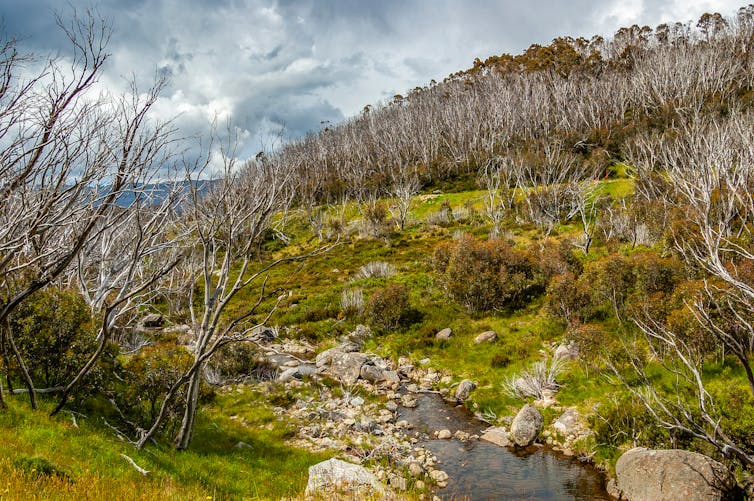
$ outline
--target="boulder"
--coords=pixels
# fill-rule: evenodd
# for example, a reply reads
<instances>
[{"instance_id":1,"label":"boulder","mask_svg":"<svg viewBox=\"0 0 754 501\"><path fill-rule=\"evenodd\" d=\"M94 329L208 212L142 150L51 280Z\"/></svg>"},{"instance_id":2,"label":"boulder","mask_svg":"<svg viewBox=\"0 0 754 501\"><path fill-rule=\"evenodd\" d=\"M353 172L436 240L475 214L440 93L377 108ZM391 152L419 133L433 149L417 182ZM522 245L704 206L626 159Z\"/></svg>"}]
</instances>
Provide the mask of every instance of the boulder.
<instances>
[{"instance_id":1,"label":"boulder","mask_svg":"<svg viewBox=\"0 0 754 501\"><path fill-rule=\"evenodd\" d=\"M365 354L358 352L350 352L346 353L338 351L332 354L330 365L327 372L336 379L345 384L354 384L359 378L361 374L361 369L368 359Z\"/></svg>"},{"instance_id":2,"label":"boulder","mask_svg":"<svg viewBox=\"0 0 754 501\"><path fill-rule=\"evenodd\" d=\"M468 379L464 379L458 386L455 392L455 399L460 403L462 403L468 399L471 391L473 391L476 387L475 383Z\"/></svg>"},{"instance_id":3,"label":"boulder","mask_svg":"<svg viewBox=\"0 0 754 501\"><path fill-rule=\"evenodd\" d=\"M496 332L492 331L485 331L474 338L474 344L480 344L486 342L494 342L497 338Z\"/></svg>"},{"instance_id":4,"label":"boulder","mask_svg":"<svg viewBox=\"0 0 754 501\"><path fill-rule=\"evenodd\" d=\"M314 465L309 468L309 477L305 493L309 496L321 495L327 498L337 491L345 492L367 496L381 495L385 493L385 489L379 482L375 475L362 466L357 465L334 458Z\"/></svg>"},{"instance_id":5,"label":"boulder","mask_svg":"<svg viewBox=\"0 0 754 501\"><path fill-rule=\"evenodd\" d=\"M493 427L486 430L480 438L483 440L487 441L502 447L506 447L511 445L505 428L499 427Z\"/></svg>"},{"instance_id":6,"label":"boulder","mask_svg":"<svg viewBox=\"0 0 754 501\"><path fill-rule=\"evenodd\" d=\"M611 487L612 494L629 501L648 500L682 501L721 500L735 487L735 480L730 472L724 465L702 454L680 450L654 450L643 448L635 448L626 452L619 458L615 468L616 480Z\"/></svg>"},{"instance_id":7,"label":"boulder","mask_svg":"<svg viewBox=\"0 0 754 501\"><path fill-rule=\"evenodd\" d=\"M342 353L342 351L337 348L331 348L320 353L316 356L315 363L317 368L324 368L330 365L332 361L333 356L337 353Z\"/></svg>"},{"instance_id":8,"label":"boulder","mask_svg":"<svg viewBox=\"0 0 754 501\"><path fill-rule=\"evenodd\" d=\"M542 415L537 408L527 403L518 413L511 424L511 435L515 444L521 447L526 447L532 444L542 430L544 421Z\"/></svg>"},{"instance_id":9,"label":"boulder","mask_svg":"<svg viewBox=\"0 0 754 501\"><path fill-rule=\"evenodd\" d=\"M446 340L450 339L453 335L452 330L449 328L445 328L436 333L435 338L439 340Z\"/></svg>"},{"instance_id":10,"label":"boulder","mask_svg":"<svg viewBox=\"0 0 754 501\"><path fill-rule=\"evenodd\" d=\"M152 313L154 314L149 314L142 318L141 323L143 327L148 328L158 328L164 326L164 319L162 315L157 313Z\"/></svg>"}]
</instances>

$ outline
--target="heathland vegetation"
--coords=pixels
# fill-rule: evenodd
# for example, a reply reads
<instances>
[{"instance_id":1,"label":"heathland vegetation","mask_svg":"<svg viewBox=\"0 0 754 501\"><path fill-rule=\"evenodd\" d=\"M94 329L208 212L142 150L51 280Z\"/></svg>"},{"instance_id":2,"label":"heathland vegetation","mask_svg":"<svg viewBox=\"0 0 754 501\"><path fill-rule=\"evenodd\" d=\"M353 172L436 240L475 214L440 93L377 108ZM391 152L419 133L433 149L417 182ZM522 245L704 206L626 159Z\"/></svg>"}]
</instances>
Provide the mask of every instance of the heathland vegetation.
<instances>
[{"instance_id":1,"label":"heathland vegetation","mask_svg":"<svg viewBox=\"0 0 754 501\"><path fill-rule=\"evenodd\" d=\"M746 482L754 466L754 79L754 6L747 6L733 20L707 13L696 23L622 28L610 39L559 38L516 55L495 55L445 79L365 109L361 114L243 163L235 158L233 139L188 159L170 123L157 123L149 115L165 82L118 97L93 92L105 60L109 25L92 13L60 23L76 54L72 65L30 58L12 37L0 42L0 314L2 368L0 434L6 444L0 456L6 492L83 497L155 495L273 498L302 492L308 466L329 455L286 446L298 431L272 410L293 406L306 388L251 384L275 376L259 347L265 335L323 349L362 323L374 331L365 347L387 359L427 359L433 368L448 375L438 390L467 377L477 383L465 405L491 422L502 421L526 401L555 399L586 416L591 433L573 446L577 454L608 469L627 446L686 448L717 458ZM554 350L565 345L576 360L554 362ZM492 344L471 342L482 331L495 331ZM453 337L435 337L443 328L452 328ZM35 77L20 69L41 68Z\"/></svg>"}]
</instances>

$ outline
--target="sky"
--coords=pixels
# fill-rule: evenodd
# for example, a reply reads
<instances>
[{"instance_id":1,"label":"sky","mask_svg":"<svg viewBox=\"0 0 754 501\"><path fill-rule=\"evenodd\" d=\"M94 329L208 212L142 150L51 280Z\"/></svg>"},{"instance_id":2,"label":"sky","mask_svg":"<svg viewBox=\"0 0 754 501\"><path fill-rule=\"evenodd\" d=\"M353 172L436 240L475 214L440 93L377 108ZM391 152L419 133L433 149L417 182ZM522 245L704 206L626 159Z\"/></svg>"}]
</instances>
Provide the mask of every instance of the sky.
<instances>
[{"instance_id":1,"label":"sky","mask_svg":"<svg viewBox=\"0 0 754 501\"><path fill-rule=\"evenodd\" d=\"M533 43L546 43L558 36L609 36L619 27L634 24L655 26L663 22L696 21L703 12L718 12L731 17L747 0L276 0L103 0L96 2L49 0L0 0L0 12L6 32L21 39L21 46L38 55L56 54L63 58L71 54L70 45L55 24L55 12L70 18L71 7L81 10L92 7L113 22L114 31L108 49L111 55L98 84L115 92L125 91L128 78L134 78L141 89L148 88L156 73L167 74L171 80L154 109L157 118L173 119L183 135L208 134L212 123L231 121L240 134L239 156L243 158L280 145L280 138L294 138L357 114L367 103L371 105L471 66L474 59L502 53L518 53Z\"/></svg>"}]
</instances>

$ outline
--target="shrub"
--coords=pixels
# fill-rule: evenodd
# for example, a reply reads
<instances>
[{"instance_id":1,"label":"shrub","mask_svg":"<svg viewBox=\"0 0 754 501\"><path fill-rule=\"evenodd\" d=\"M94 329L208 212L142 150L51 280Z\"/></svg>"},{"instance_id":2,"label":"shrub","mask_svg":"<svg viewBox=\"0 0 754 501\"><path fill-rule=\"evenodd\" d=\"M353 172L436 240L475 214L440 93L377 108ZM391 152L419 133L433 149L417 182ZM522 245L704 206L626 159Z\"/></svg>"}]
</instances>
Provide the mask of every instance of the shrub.
<instances>
[{"instance_id":1,"label":"shrub","mask_svg":"<svg viewBox=\"0 0 754 501\"><path fill-rule=\"evenodd\" d=\"M410 307L408 290L405 284L401 283L391 283L385 287L376 290L368 300L365 309L367 319L372 326L380 330L386 331L396 329L408 319L411 311Z\"/></svg>"},{"instance_id":2,"label":"shrub","mask_svg":"<svg viewBox=\"0 0 754 501\"><path fill-rule=\"evenodd\" d=\"M534 296L543 291L545 283L544 278L533 255L527 251L514 249L507 243L499 240L479 241L468 235L456 241L441 244L435 249L433 260L436 271L441 273L445 288L449 296L461 304L473 313L485 311L509 309L522 306Z\"/></svg>"},{"instance_id":3,"label":"shrub","mask_svg":"<svg viewBox=\"0 0 754 501\"><path fill-rule=\"evenodd\" d=\"M82 297L76 292L56 289L47 289L36 293L18 307L10 320L10 327L19 350L26 359L30 375L35 383L47 387L52 387L68 383L86 362L96 346L96 330L87 305ZM100 368L112 362L114 355L113 350L107 350L99 364L86 378L88 392L101 385L107 372Z\"/></svg>"},{"instance_id":4,"label":"shrub","mask_svg":"<svg viewBox=\"0 0 754 501\"><path fill-rule=\"evenodd\" d=\"M120 408L127 418L140 426L145 427L152 423L157 415L162 400L172 385L192 364L193 358L189 352L182 346L170 341L146 347L141 350L123 365L124 373L125 390L116 392L116 397ZM184 396L180 393L174 400L169 410L169 417L168 422L173 421L180 415L181 406Z\"/></svg>"}]
</instances>

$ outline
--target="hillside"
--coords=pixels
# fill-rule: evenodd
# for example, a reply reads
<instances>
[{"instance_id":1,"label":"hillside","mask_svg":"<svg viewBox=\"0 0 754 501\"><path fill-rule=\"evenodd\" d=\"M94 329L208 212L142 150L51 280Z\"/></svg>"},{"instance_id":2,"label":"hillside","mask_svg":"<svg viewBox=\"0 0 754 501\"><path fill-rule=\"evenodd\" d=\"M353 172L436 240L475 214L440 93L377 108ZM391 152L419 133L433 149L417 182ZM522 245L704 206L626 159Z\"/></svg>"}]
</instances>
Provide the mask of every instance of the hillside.
<instances>
[{"instance_id":1,"label":"hillside","mask_svg":"<svg viewBox=\"0 0 754 501\"><path fill-rule=\"evenodd\" d=\"M620 457L634 447L693 450L719 462L750 495L754 462L754 370L754 116L751 109L754 78L754 5L732 20L706 14L697 25L622 28L611 40L560 38L517 55L495 55L439 82L364 110L363 114L237 166L234 155L222 155L222 175L207 183L213 153L186 166L186 182L150 185L172 139L161 128L141 129L156 93L123 117L125 137L96 135L63 149L48 137L75 127L92 127L71 109L46 108L49 123L8 151L0 258L3 381L0 417L0 467L7 480L3 498L75 498L268 499L304 497L308 466L336 456L367 467L371 496L425 499L432 495L463 495L462 467L452 466L458 451L493 447L480 438L489 424L500 455L559 465L542 488L515 478L515 495L607 497L599 476L588 463L613 478ZM520 438L519 412L537 415L542 421L528 439ZM159 201L136 196L134 186L159 186ZM453 429L424 419L449 411ZM87 175L69 184L68 158ZM26 100L0 98L8 111ZM96 151L118 166L114 177Z\"/></svg>"}]
</instances>

